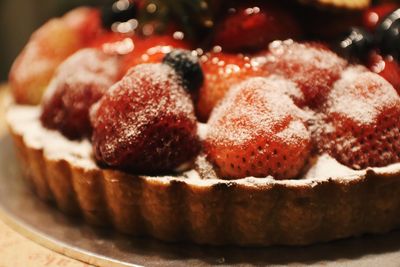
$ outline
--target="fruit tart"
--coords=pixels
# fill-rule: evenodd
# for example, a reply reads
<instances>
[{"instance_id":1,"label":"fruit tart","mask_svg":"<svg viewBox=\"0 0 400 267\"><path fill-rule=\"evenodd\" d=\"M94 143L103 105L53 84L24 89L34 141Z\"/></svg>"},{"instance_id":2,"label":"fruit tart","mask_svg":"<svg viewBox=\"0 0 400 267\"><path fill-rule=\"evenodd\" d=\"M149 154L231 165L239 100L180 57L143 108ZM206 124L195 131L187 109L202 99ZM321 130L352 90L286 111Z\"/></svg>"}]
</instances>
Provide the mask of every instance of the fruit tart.
<instances>
[{"instance_id":1,"label":"fruit tart","mask_svg":"<svg viewBox=\"0 0 400 267\"><path fill-rule=\"evenodd\" d=\"M101 7L79 8L48 22L35 32L11 69L9 82L15 98L7 113L8 125L26 176L41 199L55 202L60 211L82 217L90 224L108 227L136 236L148 236L167 241L188 241L200 244L254 246L281 244L302 245L371 233L382 233L400 227L400 76L398 43L399 9L394 3L371 6L367 1L356 4L322 4L317 1L280 3L257 1L174 1L136 1L120 0ZM341 17L339 25L329 26L332 17ZM325 20L325 34L317 27Z\"/></svg>"}]
</instances>

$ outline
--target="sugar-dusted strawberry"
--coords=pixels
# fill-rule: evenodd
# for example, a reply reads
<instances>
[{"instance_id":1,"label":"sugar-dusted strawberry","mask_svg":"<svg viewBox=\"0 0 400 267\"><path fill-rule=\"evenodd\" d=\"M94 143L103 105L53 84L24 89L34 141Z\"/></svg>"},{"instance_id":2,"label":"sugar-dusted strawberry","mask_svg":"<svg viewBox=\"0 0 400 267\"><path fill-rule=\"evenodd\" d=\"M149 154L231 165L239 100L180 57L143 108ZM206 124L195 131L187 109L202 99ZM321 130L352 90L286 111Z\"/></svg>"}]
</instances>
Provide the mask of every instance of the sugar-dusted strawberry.
<instances>
[{"instance_id":1,"label":"sugar-dusted strawberry","mask_svg":"<svg viewBox=\"0 0 400 267\"><path fill-rule=\"evenodd\" d=\"M397 91L400 95L400 66L398 62L391 56L382 56L376 53L372 53L369 58L369 66L370 70L380 75L388 81Z\"/></svg>"},{"instance_id":2,"label":"sugar-dusted strawberry","mask_svg":"<svg viewBox=\"0 0 400 267\"><path fill-rule=\"evenodd\" d=\"M170 52L175 48L189 49L190 45L186 42L182 40L176 40L173 36L167 35L152 35L152 36L134 39L134 49L124 58L121 71L123 75L132 67L144 63L157 63L161 62L165 55Z\"/></svg>"},{"instance_id":3,"label":"sugar-dusted strawberry","mask_svg":"<svg viewBox=\"0 0 400 267\"><path fill-rule=\"evenodd\" d=\"M122 80L113 86L93 108L91 114L91 120L94 129L92 139L95 157L101 164L126 170L137 173L156 174L170 172L193 159L199 150L199 143L197 135L197 125L192 102L190 96L184 87L181 78L173 68L165 64L142 64L132 68Z\"/></svg>"},{"instance_id":4,"label":"sugar-dusted strawberry","mask_svg":"<svg viewBox=\"0 0 400 267\"><path fill-rule=\"evenodd\" d=\"M97 14L94 10L86 8L80 8L67 13L64 17L50 20L35 32L31 37L28 43L15 61L11 69L9 77L9 82L13 91L14 97L17 102L23 104L38 104L44 91L52 77L55 70L62 61L79 49L87 45L87 40L97 35L99 28L96 27L96 23L87 27L88 18L92 18Z\"/></svg>"},{"instance_id":5,"label":"sugar-dusted strawberry","mask_svg":"<svg viewBox=\"0 0 400 267\"><path fill-rule=\"evenodd\" d=\"M363 26L369 30L369 31L373 32L378 24L389 14L397 8L400 6L396 3L390 2L389 3L385 3L370 7L363 12L362 20Z\"/></svg>"},{"instance_id":6,"label":"sugar-dusted strawberry","mask_svg":"<svg viewBox=\"0 0 400 267\"><path fill-rule=\"evenodd\" d=\"M289 9L270 3L263 1L253 1L239 4L235 3L228 9L226 15L216 27L214 41L214 45L220 45L225 51L254 51L266 47L269 42L279 39L295 38L299 37L301 33L299 25L295 18Z\"/></svg>"},{"instance_id":7,"label":"sugar-dusted strawberry","mask_svg":"<svg viewBox=\"0 0 400 267\"><path fill-rule=\"evenodd\" d=\"M91 134L91 127L89 119L89 107L100 99L112 84L116 82L118 71L118 61L117 57L105 54L98 50L94 49L82 49L70 57L60 65L45 94L42 104L41 120L44 126L48 128L60 130L63 134L72 139L80 138Z\"/></svg>"},{"instance_id":8,"label":"sugar-dusted strawberry","mask_svg":"<svg viewBox=\"0 0 400 267\"><path fill-rule=\"evenodd\" d=\"M280 75L295 82L304 94L304 99L300 105L305 105L314 108L318 108L325 100L330 91L333 84L339 78L341 73L346 66L347 62L326 48L322 45L313 43L297 43L290 40L285 41L275 41L270 44L269 54L267 54L264 66L267 71L274 74Z\"/></svg>"},{"instance_id":9,"label":"sugar-dusted strawberry","mask_svg":"<svg viewBox=\"0 0 400 267\"><path fill-rule=\"evenodd\" d=\"M263 74L257 64L253 63L250 57L244 56L241 54L230 54L220 52L216 53L210 53L201 57L202 68L204 73L204 84L200 89L197 104L197 115L201 121L207 121L208 118L212 110L223 97L230 87L250 77L259 76Z\"/></svg>"},{"instance_id":10,"label":"sugar-dusted strawberry","mask_svg":"<svg viewBox=\"0 0 400 267\"><path fill-rule=\"evenodd\" d=\"M232 88L212 113L209 122L209 128L204 142L205 152L208 158L215 166L222 179L235 179L249 176L262 177L270 175L277 179L288 179L297 177L307 161L310 150L310 134L305 125L307 116L303 111L296 106L289 96L282 92L281 88L294 86L292 82L275 77L266 78L256 77L247 80Z\"/></svg>"},{"instance_id":11,"label":"sugar-dusted strawberry","mask_svg":"<svg viewBox=\"0 0 400 267\"><path fill-rule=\"evenodd\" d=\"M354 169L362 169L368 167L383 166L400 161L400 99L393 87L384 79L378 75L369 71L350 68L344 72L342 77L335 85L329 95L325 110L324 127L318 143L323 151L328 153L341 163Z\"/></svg>"}]
</instances>

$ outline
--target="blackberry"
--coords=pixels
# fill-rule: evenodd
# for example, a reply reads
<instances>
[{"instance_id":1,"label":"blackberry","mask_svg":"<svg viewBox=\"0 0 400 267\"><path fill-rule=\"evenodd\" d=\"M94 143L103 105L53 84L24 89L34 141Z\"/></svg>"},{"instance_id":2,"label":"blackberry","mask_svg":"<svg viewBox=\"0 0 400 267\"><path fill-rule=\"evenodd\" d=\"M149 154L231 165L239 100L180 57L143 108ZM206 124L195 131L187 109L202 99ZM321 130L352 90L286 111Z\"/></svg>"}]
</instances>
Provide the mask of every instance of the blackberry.
<instances>
[{"instance_id":1,"label":"blackberry","mask_svg":"<svg viewBox=\"0 0 400 267\"><path fill-rule=\"evenodd\" d=\"M365 30L361 28L357 27L352 27L346 32L342 36L342 37L337 44L336 51L342 56L349 59L361 60L362 61L366 59L366 57L373 46L373 38L371 34Z\"/></svg>"},{"instance_id":2,"label":"blackberry","mask_svg":"<svg viewBox=\"0 0 400 267\"><path fill-rule=\"evenodd\" d=\"M182 78L184 85L189 91L193 91L199 89L203 83L204 77L199 61L198 57L193 55L190 51L182 49L175 49L166 55L163 60L163 63L168 65L172 67Z\"/></svg>"},{"instance_id":3,"label":"blackberry","mask_svg":"<svg viewBox=\"0 0 400 267\"><path fill-rule=\"evenodd\" d=\"M400 9L398 9L388 15L378 26L376 30L376 42L382 53L386 55L391 55L398 59L399 59L400 55Z\"/></svg>"}]
</instances>

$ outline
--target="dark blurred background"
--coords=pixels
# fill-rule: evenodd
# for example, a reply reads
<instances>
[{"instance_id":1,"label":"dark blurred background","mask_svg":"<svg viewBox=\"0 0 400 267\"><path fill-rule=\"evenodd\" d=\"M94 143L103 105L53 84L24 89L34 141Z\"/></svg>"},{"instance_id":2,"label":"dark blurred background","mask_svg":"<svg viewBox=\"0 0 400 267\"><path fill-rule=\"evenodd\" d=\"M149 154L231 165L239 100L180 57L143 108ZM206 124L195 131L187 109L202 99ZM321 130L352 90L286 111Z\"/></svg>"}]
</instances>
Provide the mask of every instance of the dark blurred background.
<instances>
[{"instance_id":1,"label":"dark blurred background","mask_svg":"<svg viewBox=\"0 0 400 267\"><path fill-rule=\"evenodd\" d=\"M59 16L71 9L77 6L84 5L94 5L101 1L89 0L0 0L0 81L6 81L11 64L26 43L31 33L51 17Z\"/></svg>"}]
</instances>

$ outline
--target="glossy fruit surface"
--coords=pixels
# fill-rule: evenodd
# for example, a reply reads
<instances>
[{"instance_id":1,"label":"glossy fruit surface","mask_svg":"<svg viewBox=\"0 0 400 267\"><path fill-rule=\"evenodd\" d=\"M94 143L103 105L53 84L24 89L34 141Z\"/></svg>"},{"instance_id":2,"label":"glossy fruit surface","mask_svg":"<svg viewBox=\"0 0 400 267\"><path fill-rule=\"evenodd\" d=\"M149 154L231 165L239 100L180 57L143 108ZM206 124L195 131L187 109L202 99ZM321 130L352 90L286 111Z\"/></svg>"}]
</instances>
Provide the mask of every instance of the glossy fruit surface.
<instances>
[{"instance_id":1,"label":"glossy fruit surface","mask_svg":"<svg viewBox=\"0 0 400 267\"><path fill-rule=\"evenodd\" d=\"M176 48L190 49L190 44L185 41L177 39L170 35L152 35L152 36L143 38L141 37L133 37L133 47L132 51L127 54L123 59L121 71L122 76L125 75L130 68L139 64L146 63L161 63L166 54L167 54Z\"/></svg>"},{"instance_id":2,"label":"glossy fruit surface","mask_svg":"<svg viewBox=\"0 0 400 267\"><path fill-rule=\"evenodd\" d=\"M204 84L200 89L196 107L198 116L201 121L207 121L213 109L224 96L232 86L247 79L247 78L257 76L262 76L264 72L250 57L239 54L231 54L220 52L215 52L213 53L208 53L201 57L201 63L204 75Z\"/></svg>"},{"instance_id":3,"label":"glossy fruit surface","mask_svg":"<svg viewBox=\"0 0 400 267\"><path fill-rule=\"evenodd\" d=\"M396 3L389 2L389 3L380 4L376 6L373 6L369 8L363 12L363 25L368 31L373 32L378 24L389 14L395 10L398 6Z\"/></svg>"},{"instance_id":4,"label":"glossy fruit surface","mask_svg":"<svg viewBox=\"0 0 400 267\"><path fill-rule=\"evenodd\" d=\"M270 41L279 39L296 38L301 35L300 27L294 16L290 12L290 10L271 3L267 3L260 1L250 2L248 3L242 3L236 6L234 4L228 9L227 13L220 23L216 26L215 33L215 38L213 44L221 46L224 51L231 51L235 52L252 51L258 50L266 47Z\"/></svg>"}]
</instances>

